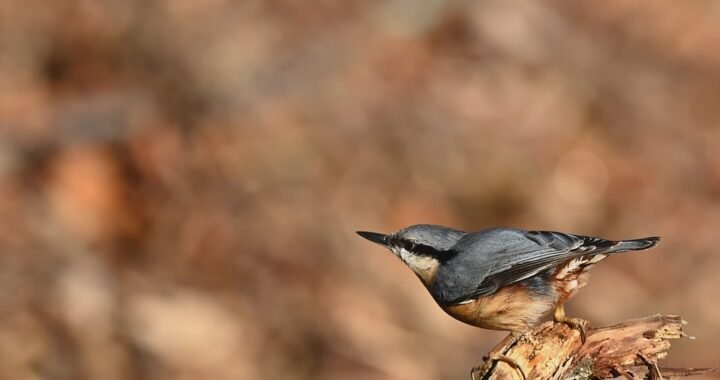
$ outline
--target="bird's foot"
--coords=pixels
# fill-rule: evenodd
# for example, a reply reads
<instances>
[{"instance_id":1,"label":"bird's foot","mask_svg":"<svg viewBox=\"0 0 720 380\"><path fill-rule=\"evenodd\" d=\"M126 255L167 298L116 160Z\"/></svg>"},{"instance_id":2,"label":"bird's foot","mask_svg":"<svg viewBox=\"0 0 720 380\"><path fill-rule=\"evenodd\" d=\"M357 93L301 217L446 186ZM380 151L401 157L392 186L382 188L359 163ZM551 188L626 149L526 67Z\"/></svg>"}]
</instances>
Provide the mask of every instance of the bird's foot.
<instances>
[{"instance_id":1,"label":"bird's foot","mask_svg":"<svg viewBox=\"0 0 720 380\"><path fill-rule=\"evenodd\" d=\"M563 323L571 328L579 331L582 344L586 343L586 333L585 329L588 324L588 321L577 318L568 318L565 314L564 305L565 304L561 303L557 305L553 315L555 323Z\"/></svg>"},{"instance_id":2,"label":"bird's foot","mask_svg":"<svg viewBox=\"0 0 720 380\"><path fill-rule=\"evenodd\" d=\"M588 321L578 318L570 318L564 317L559 319L557 318L555 319L555 323L561 323L566 325L571 328L579 331L582 344L586 342L587 338L586 333L586 328L589 323Z\"/></svg>"},{"instance_id":3,"label":"bird's foot","mask_svg":"<svg viewBox=\"0 0 720 380\"><path fill-rule=\"evenodd\" d=\"M528 380L521 366L513 359L505 355L501 354L489 354L489 356L484 358L485 361L483 365L473 368L471 372L471 380L479 380L484 378L492 369L494 365L498 362L503 362L507 364L518 372L523 380Z\"/></svg>"},{"instance_id":4,"label":"bird's foot","mask_svg":"<svg viewBox=\"0 0 720 380\"><path fill-rule=\"evenodd\" d=\"M518 363L513 359L507 356L506 353L522 338L524 334L516 332L511 332L508 336L501 341L496 347L485 356L483 357L484 363L483 365L473 368L471 372L471 379L476 380L483 379L492 369L497 362L503 362L519 372L523 380L526 380L526 375Z\"/></svg>"}]
</instances>

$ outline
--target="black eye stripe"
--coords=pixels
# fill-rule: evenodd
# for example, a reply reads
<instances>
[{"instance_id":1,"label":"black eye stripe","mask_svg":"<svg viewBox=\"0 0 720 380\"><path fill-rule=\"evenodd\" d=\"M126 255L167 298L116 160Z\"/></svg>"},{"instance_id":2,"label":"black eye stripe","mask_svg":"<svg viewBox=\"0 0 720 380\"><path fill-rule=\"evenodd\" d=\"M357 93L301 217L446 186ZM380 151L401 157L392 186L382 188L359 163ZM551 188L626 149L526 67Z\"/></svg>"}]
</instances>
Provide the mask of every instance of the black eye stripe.
<instances>
[{"instance_id":1,"label":"black eye stripe","mask_svg":"<svg viewBox=\"0 0 720 380\"><path fill-rule=\"evenodd\" d=\"M400 248L418 255L433 257L442 260L450 259L455 253L451 251L439 251L432 247L409 240L390 235L388 238L388 243L392 246Z\"/></svg>"},{"instance_id":2,"label":"black eye stripe","mask_svg":"<svg viewBox=\"0 0 720 380\"><path fill-rule=\"evenodd\" d=\"M431 247L425 245L417 244L416 246L415 244L414 252L423 255L437 257L440 255L440 252Z\"/></svg>"},{"instance_id":3,"label":"black eye stripe","mask_svg":"<svg viewBox=\"0 0 720 380\"><path fill-rule=\"evenodd\" d=\"M413 242L408 240L394 239L391 243L410 252L420 255L436 257L440 256L440 252L429 246Z\"/></svg>"}]
</instances>

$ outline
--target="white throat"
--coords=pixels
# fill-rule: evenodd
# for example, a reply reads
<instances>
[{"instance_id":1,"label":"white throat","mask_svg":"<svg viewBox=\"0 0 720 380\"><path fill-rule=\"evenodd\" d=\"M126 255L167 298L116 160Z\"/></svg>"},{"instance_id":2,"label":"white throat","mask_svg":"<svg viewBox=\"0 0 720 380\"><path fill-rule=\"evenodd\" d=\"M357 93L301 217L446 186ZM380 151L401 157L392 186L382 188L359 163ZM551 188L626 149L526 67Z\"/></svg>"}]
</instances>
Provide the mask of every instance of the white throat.
<instances>
[{"instance_id":1,"label":"white throat","mask_svg":"<svg viewBox=\"0 0 720 380\"><path fill-rule=\"evenodd\" d=\"M422 272L429 271L435 268L439 265L439 261L432 257L422 255L418 255L414 254L407 250L401 247L392 248L393 253L399 257L400 257L403 262L411 268L414 272L418 273Z\"/></svg>"}]
</instances>

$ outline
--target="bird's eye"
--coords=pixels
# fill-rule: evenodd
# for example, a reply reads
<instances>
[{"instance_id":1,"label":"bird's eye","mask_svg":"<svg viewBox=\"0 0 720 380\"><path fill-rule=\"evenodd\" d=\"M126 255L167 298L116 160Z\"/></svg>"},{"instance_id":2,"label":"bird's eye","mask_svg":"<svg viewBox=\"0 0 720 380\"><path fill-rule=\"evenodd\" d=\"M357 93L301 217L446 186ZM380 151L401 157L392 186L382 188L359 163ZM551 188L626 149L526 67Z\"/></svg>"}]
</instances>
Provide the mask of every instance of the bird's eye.
<instances>
[{"instance_id":1,"label":"bird's eye","mask_svg":"<svg viewBox=\"0 0 720 380\"><path fill-rule=\"evenodd\" d=\"M409 251L411 252L415 250L416 245L415 243L410 241L406 241L405 243L404 241L404 248Z\"/></svg>"}]
</instances>

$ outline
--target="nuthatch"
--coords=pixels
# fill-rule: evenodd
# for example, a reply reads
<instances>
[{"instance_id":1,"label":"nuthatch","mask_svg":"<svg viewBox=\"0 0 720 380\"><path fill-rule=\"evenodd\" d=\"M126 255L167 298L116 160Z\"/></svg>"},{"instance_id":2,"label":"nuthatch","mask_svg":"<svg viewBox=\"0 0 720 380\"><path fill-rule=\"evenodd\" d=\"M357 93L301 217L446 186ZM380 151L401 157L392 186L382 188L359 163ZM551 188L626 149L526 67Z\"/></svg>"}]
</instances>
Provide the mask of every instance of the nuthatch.
<instances>
[{"instance_id":1,"label":"nuthatch","mask_svg":"<svg viewBox=\"0 0 720 380\"><path fill-rule=\"evenodd\" d=\"M566 317L563 304L588 282L588 271L594 264L615 253L653 248L659 241L659 236L620 241L548 231L529 231L511 228L494 228L470 233L442 226L421 224L411 226L388 235L373 232L357 231L360 236L389 249L413 270L442 309L451 316L465 323L487 329L511 331L509 338L516 338L536 325L545 314L554 308L554 320L578 328L584 342L584 321Z\"/></svg>"}]
</instances>

